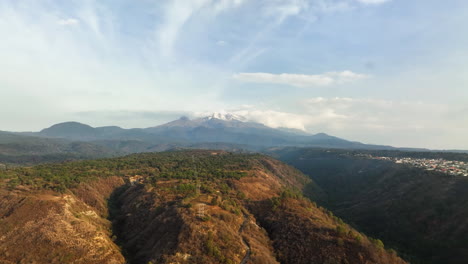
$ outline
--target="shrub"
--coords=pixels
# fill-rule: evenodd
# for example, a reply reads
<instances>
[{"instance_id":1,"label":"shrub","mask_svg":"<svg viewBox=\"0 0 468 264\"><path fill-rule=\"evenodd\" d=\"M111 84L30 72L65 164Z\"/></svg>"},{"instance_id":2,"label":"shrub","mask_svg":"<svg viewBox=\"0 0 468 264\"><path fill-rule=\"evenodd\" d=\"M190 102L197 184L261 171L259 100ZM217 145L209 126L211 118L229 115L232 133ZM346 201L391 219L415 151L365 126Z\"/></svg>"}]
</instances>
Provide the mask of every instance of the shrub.
<instances>
[{"instance_id":1,"label":"shrub","mask_svg":"<svg viewBox=\"0 0 468 264\"><path fill-rule=\"evenodd\" d=\"M338 238L337 241L337 245L341 247L344 246L344 240L342 238Z\"/></svg>"},{"instance_id":2,"label":"shrub","mask_svg":"<svg viewBox=\"0 0 468 264\"><path fill-rule=\"evenodd\" d=\"M346 236L346 228L344 226L340 225L336 227L337 234L342 237Z\"/></svg>"},{"instance_id":3,"label":"shrub","mask_svg":"<svg viewBox=\"0 0 468 264\"><path fill-rule=\"evenodd\" d=\"M224 262L225 258L222 254L220 250L215 244L213 240L213 233L210 231L208 235L208 238L206 242L205 243L205 247L208 255L217 259L221 262Z\"/></svg>"},{"instance_id":4,"label":"shrub","mask_svg":"<svg viewBox=\"0 0 468 264\"><path fill-rule=\"evenodd\" d=\"M392 255L395 256L397 256L398 255L396 251L397 250L392 249L388 249L387 252Z\"/></svg>"},{"instance_id":5,"label":"shrub","mask_svg":"<svg viewBox=\"0 0 468 264\"><path fill-rule=\"evenodd\" d=\"M244 200L246 197L245 193L241 192L238 192L237 194L237 198L241 200Z\"/></svg>"},{"instance_id":6,"label":"shrub","mask_svg":"<svg viewBox=\"0 0 468 264\"><path fill-rule=\"evenodd\" d=\"M196 188L197 187L193 184L186 183L182 183L182 184L177 185L176 188L175 188L177 192L188 194L187 193L195 192Z\"/></svg>"},{"instance_id":7,"label":"shrub","mask_svg":"<svg viewBox=\"0 0 468 264\"><path fill-rule=\"evenodd\" d=\"M212 198L210 204L214 206L217 206L218 204L218 197L216 196Z\"/></svg>"},{"instance_id":8,"label":"shrub","mask_svg":"<svg viewBox=\"0 0 468 264\"><path fill-rule=\"evenodd\" d=\"M376 247L381 248L383 249L384 247L384 243L379 239L370 238L371 241Z\"/></svg>"},{"instance_id":9,"label":"shrub","mask_svg":"<svg viewBox=\"0 0 468 264\"><path fill-rule=\"evenodd\" d=\"M356 241L360 243L361 243L363 238L362 237L359 233L354 233L353 236Z\"/></svg>"},{"instance_id":10,"label":"shrub","mask_svg":"<svg viewBox=\"0 0 468 264\"><path fill-rule=\"evenodd\" d=\"M205 222L209 221L210 219L211 221L211 217L208 215L204 215L200 217L200 221L201 220Z\"/></svg>"}]
</instances>

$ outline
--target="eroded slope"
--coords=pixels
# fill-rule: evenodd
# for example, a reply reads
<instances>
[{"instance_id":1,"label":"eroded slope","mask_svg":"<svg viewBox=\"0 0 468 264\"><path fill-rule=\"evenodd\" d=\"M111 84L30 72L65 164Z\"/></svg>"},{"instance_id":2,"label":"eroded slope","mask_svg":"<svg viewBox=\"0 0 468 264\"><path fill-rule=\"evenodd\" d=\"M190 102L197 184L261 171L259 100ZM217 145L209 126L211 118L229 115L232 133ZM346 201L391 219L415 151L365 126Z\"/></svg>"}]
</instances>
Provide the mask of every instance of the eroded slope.
<instances>
[{"instance_id":1,"label":"eroded slope","mask_svg":"<svg viewBox=\"0 0 468 264\"><path fill-rule=\"evenodd\" d=\"M405 263L393 253L386 251L376 240L372 241L360 234L326 211L303 197L300 191L306 186L314 186L313 182L298 171L276 160L262 155L237 154L215 151L187 151L167 153L133 155L121 158L42 166L5 171L0 174L3 196L0 217L3 224L0 230L0 257L15 264L21 260L39 263L162 263L392 263Z\"/></svg>"}]
</instances>

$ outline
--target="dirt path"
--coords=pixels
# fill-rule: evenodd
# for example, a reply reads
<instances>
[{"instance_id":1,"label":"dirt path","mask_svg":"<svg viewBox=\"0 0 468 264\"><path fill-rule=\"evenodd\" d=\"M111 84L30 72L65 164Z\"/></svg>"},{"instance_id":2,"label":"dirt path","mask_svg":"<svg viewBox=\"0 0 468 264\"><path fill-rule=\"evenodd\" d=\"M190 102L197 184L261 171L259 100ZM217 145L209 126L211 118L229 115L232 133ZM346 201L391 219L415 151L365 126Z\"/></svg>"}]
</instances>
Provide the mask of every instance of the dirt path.
<instances>
[{"instance_id":1,"label":"dirt path","mask_svg":"<svg viewBox=\"0 0 468 264\"><path fill-rule=\"evenodd\" d=\"M242 239L242 243L243 243L247 251L245 255L240 264L245 264L249 261L251 253L251 248L247 241L246 241L242 235L243 230L248 222L248 214L247 216L244 212L243 217L244 215L244 220L240 228L239 229L239 233Z\"/></svg>"}]
</instances>

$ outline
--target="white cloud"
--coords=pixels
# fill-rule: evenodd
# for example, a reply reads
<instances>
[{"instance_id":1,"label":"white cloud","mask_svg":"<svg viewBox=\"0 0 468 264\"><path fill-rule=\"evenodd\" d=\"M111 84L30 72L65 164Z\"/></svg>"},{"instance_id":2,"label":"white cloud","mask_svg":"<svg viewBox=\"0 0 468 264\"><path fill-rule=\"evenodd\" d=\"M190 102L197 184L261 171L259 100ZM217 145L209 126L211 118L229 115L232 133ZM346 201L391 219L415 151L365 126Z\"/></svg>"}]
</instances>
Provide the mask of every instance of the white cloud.
<instances>
[{"instance_id":1,"label":"white cloud","mask_svg":"<svg viewBox=\"0 0 468 264\"><path fill-rule=\"evenodd\" d=\"M223 46L227 45L227 42L223 40L220 40L215 43L219 46Z\"/></svg>"},{"instance_id":2,"label":"white cloud","mask_svg":"<svg viewBox=\"0 0 468 264\"><path fill-rule=\"evenodd\" d=\"M447 146L447 141L441 143L440 139L449 137L453 138L454 142L463 143L463 139L457 133L454 128L456 127L464 131L468 130L468 123L455 119L446 118L458 107L444 104L419 102L415 101L398 101L369 98L351 98L341 97L329 98L317 97L303 100L300 111L310 116L305 121L305 125L308 130L317 132L322 131L339 136L364 142L380 144L388 144L398 146L443 148ZM456 148L456 143L452 146Z\"/></svg>"},{"instance_id":3,"label":"white cloud","mask_svg":"<svg viewBox=\"0 0 468 264\"><path fill-rule=\"evenodd\" d=\"M273 110L268 110L258 109L253 106L249 105L245 105L237 108L228 110L210 111L195 112L192 116L199 117L203 117L211 115L213 112L225 114L229 113L243 118L244 121L255 122L260 123L273 128L278 128L280 127L297 129L305 131L305 121L304 123L306 117L300 114L284 112Z\"/></svg>"},{"instance_id":4,"label":"white cloud","mask_svg":"<svg viewBox=\"0 0 468 264\"><path fill-rule=\"evenodd\" d=\"M326 86L351 82L361 80L369 77L368 75L355 73L351 71L344 71L340 72L329 72L322 74L317 75L295 74L284 73L280 74L262 73L242 73L234 74L233 78L244 82L263 83L267 83L289 85L299 87L303 87Z\"/></svg>"},{"instance_id":5,"label":"white cloud","mask_svg":"<svg viewBox=\"0 0 468 264\"><path fill-rule=\"evenodd\" d=\"M199 9L205 4L209 2L208 0L201 0L199 1L171 1L169 5L166 7L165 14L165 21L161 27L158 31L159 36L159 40L163 55L171 55L174 43L178 36L179 32L183 25L187 22L194 12L195 12Z\"/></svg>"},{"instance_id":6,"label":"white cloud","mask_svg":"<svg viewBox=\"0 0 468 264\"><path fill-rule=\"evenodd\" d=\"M392 0L356 0L359 2L363 4L371 4L369 5L376 4L382 4L390 1Z\"/></svg>"},{"instance_id":7,"label":"white cloud","mask_svg":"<svg viewBox=\"0 0 468 264\"><path fill-rule=\"evenodd\" d=\"M206 16L216 17L221 12L240 6L245 0L221 0L217 1L213 0L196 0L192 1L180 0L169 1L164 11L164 21L161 26L157 29L157 33L162 54L166 56L171 56L173 52L174 46L183 27L193 16L199 12L206 18Z\"/></svg>"},{"instance_id":8,"label":"white cloud","mask_svg":"<svg viewBox=\"0 0 468 264\"><path fill-rule=\"evenodd\" d=\"M269 5L265 6L264 12L267 16L271 16L276 18L279 25L289 17L295 16L305 11L309 8L309 2L304 0L298 0L288 1L278 0L276 1L271 1Z\"/></svg>"},{"instance_id":9,"label":"white cloud","mask_svg":"<svg viewBox=\"0 0 468 264\"><path fill-rule=\"evenodd\" d=\"M54 122L66 121L72 119L70 113L85 111L117 111L122 109L139 111L153 111L156 106L160 109L196 109L197 104L217 106L216 89L213 84L221 78L220 68L214 69L202 62L192 65L179 64L177 68L168 70L165 65L152 57L148 58L145 48L153 40L127 33L122 29L123 23L115 19L116 11L109 9L115 7L99 6L101 1L77 1L74 9L64 11L57 5L42 5L37 1L24 1L24 4L16 5L14 1L0 1L0 34L8 37L0 41L0 88L0 98L8 98L9 103L1 102L0 115L5 130L24 130L39 129ZM145 33L153 29L153 25L147 25ZM80 23L75 26L69 18L75 19ZM65 25L59 27L58 21ZM112 119L107 123L112 125Z\"/></svg>"},{"instance_id":10,"label":"white cloud","mask_svg":"<svg viewBox=\"0 0 468 264\"><path fill-rule=\"evenodd\" d=\"M304 116L300 114L283 112L280 111L270 110L246 109L244 110L236 110L232 112L238 115L243 116L249 121L262 123L267 126L275 128L281 127L292 128L306 131Z\"/></svg>"},{"instance_id":11,"label":"white cloud","mask_svg":"<svg viewBox=\"0 0 468 264\"><path fill-rule=\"evenodd\" d=\"M268 108L268 106L259 107L248 105L224 111L245 117L249 121L258 122L274 128L283 127L304 130L313 134L323 132L350 140L354 140L367 143L390 145L404 147L450 148L466 148L466 138L463 133L468 130L468 116L465 116L467 107L433 103L427 103L416 101L396 101L371 98L326 97L313 97L297 102L294 110L285 111ZM195 116L206 116L209 112L195 114ZM449 142L445 139L453 139Z\"/></svg>"},{"instance_id":12,"label":"white cloud","mask_svg":"<svg viewBox=\"0 0 468 264\"><path fill-rule=\"evenodd\" d=\"M61 19L56 22L60 25L67 26L71 25L75 25L79 24L79 20L78 20L74 18L68 18L64 19Z\"/></svg>"},{"instance_id":13,"label":"white cloud","mask_svg":"<svg viewBox=\"0 0 468 264\"><path fill-rule=\"evenodd\" d=\"M271 32L289 18L295 17L300 19L309 23L316 20L316 15L349 9L351 5L348 0L322 0L318 1L302 0L270 0L258 1L236 0L173 0L167 1L162 13L163 21L157 26L155 31L156 41L161 54L167 57L170 57L176 54L174 50L177 45L179 39L184 33L184 27L190 23L195 24L199 22L203 23L212 22L214 18L218 18L221 13L226 13L247 5L251 8L255 9L255 18L252 27L254 28L259 21L262 24L257 33L251 38L251 42L247 45L240 48L238 54L233 56L232 61L243 61L245 57L250 58L266 47L257 47L257 43L269 36ZM210 25L205 24L205 28Z\"/></svg>"}]
</instances>

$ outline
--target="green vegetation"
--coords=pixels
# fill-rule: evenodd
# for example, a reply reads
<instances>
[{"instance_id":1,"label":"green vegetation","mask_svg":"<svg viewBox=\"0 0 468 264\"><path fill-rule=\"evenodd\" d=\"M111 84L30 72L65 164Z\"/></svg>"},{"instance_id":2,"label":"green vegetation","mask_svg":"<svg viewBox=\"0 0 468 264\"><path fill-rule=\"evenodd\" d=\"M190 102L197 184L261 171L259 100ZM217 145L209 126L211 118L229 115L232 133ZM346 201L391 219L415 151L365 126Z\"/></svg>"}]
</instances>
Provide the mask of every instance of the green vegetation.
<instances>
[{"instance_id":1,"label":"green vegetation","mask_svg":"<svg viewBox=\"0 0 468 264\"><path fill-rule=\"evenodd\" d=\"M0 168L4 167L1 164L18 165L32 165L50 162L62 162L74 160L80 160L98 158L112 157L123 154L104 146L87 142L76 142L60 139L54 139L21 135L0 131Z\"/></svg>"},{"instance_id":2,"label":"green vegetation","mask_svg":"<svg viewBox=\"0 0 468 264\"><path fill-rule=\"evenodd\" d=\"M389 263L381 261L389 254L380 248L378 241L374 244L328 211L318 207L301 193L300 189L311 181L298 171L270 158L261 155L206 151L186 151L181 152L151 153L139 154L118 158L44 165L28 168L5 169L0 172L0 184L17 189L13 192L26 197L38 194L37 200L30 197L27 203L4 190L6 199L11 199L12 209L16 204L27 205L32 202L27 211L40 223L43 216L34 210L40 205L58 210L73 203L70 224L77 228L84 223L102 223L111 244L115 242L120 248L119 252L125 255L127 263L239 263L243 259L250 263L274 263L278 260L285 264L320 263L380 263L403 264L396 254ZM16 226L17 219L9 217L10 211L7 206L5 218L0 219L0 229L5 230L9 228L7 219L17 231L22 229ZM51 189L69 194L64 196L55 194L53 199L49 198L50 191L27 191L32 188L41 189ZM110 222L87 216L91 206L99 217L107 217L112 223L112 234ZM55 223L63 226L63 219L69 215L56 213ZM77 257L64 255L61 262L73 262ZM62 231L64 241L69 239L67 229ZM45 243L46 247L51 250L56 245ZM94 239L87 239L92 247ZM7 236L19 232L6 232ZM249 175L248 179L236 180ZM37 248L46 248L39 243ZM29 237L29 232L21 236Z\"/></svg>"},{"instance_id":3,"label":"green vegetation","mask_svg":"<svg viewBox=\"0 0 468 264\"><path fill-rule=\"evenodd\" d=\"M182 183L184 184L180 184L175 187L175 190L180 193L187 194L195 192L196 188L196 185L188 183Z\"/></svg>"},{"instance_id":4,"label":"green vegetation","mask_svg":"<svg viewBox=\"0 0 468 264\"><path fill-rule=\"evenodd\" d=\"M79 183L102 177L117 176L142 176L150 183L155 185L158 180L183 179L193 179L197 178L208 181L216 179L238 179L247 175L246 171L253 167L255 158L260 156L253 154L240 154L220 153L215 155L207 151L186 151L184 152L144 153L117 158L70 162L55 164L48 164L27 168L26 167L0 170L0 179L9 179L8 185L11 189L18 185L26 185L41 189L50 189L62 192L69 188L75 187ZM183 192L189 192L194 190L194 186L180 185L178 191ZM224 185L221 190L228 191L230 186ZM191 159L194 154L196 159Z\"/></svg>"},{"instance_id":5,"label":"green vegetation","mask_svg":"<svg viewBox=\"0 0 468 264\"><path fill-rule=\"evenodd\" d=\"M253 206L251 211L260 223L265 228L273 242L275 249L279 252L278 259L281 263L378 263L405 263L396 254L384 251L383 243L379 240L363 239L364 237L326 209L320 208L307 199L286 188L279 197L272 198L266 203L262 203L257 207ZM323 252L321 246L325 246L327 250ZM322 245L316 247L304 245ZM336 242L331 246L330 241Z\"/></svg>"},{"instance_id":6,"label":"green vegetation","mask_svg":"<svg viewBox=\"0 0 468 264\"><path fill-rule=\"evenodd\" d=\"M379 248L383 248L381 249L385 248L384 243L379 239L369 238L371 242Z\"/></svg>"},{"instance_id":7,"label":"green vegetation","mask_svg":"<svg viewBox=\"0 0 468 264\"><path fill-rule=\"evenodd\" d=\"M205 243L205 245L206 251L209 256L213 257L220 263L230 263L231 261L224 256L219 248L216 244L214 240L213 234L211 231L208 233L208 237Z\"/></svg>"},{"instance_id":8,"label":"green vegetation","mask_svg":"<svg viewBox=\"0 0 468 264\"><path fill-rule=\"evenodd\" d=\"M384 241L372 240L375 246L383 249L383 244L394 248L412 263L457 263L464 263L468 255L467 237L468 229L465 223L468 216L468 177L453 177L442 173L420 169L403 164L398 164L388 161L365 159L357 154L368 154L376 156L422 158L442 158L448 160L468 161L468 154L454 153L353 150L314 149L310 148L304 149L292 148L278 151L274 154L283 161L292 165L311 177L325 193L317 202L365 233L380 238ZM362 241L362 237L356 236L355 241Z\"/></svg>"}]
</instances>

